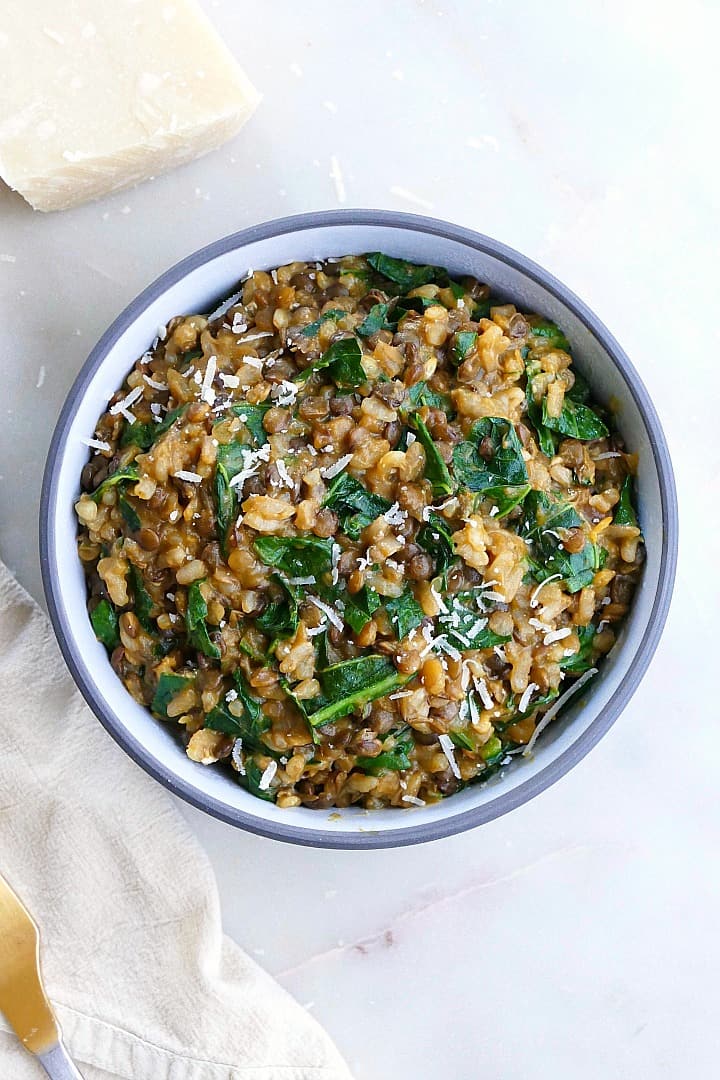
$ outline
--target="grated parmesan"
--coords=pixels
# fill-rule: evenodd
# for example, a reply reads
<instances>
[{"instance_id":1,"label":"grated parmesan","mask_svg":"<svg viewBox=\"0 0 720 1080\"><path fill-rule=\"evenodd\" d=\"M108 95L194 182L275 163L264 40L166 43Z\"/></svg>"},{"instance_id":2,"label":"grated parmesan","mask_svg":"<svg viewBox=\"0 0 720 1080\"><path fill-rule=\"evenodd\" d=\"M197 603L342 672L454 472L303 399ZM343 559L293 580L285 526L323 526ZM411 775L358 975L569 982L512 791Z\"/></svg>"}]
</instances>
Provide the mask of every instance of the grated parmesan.
<instances>
[{"instance_id":1,"label":"grated parmesan","mask_svg":"<svg viewBox=\"0 0 720 1080\"><path fill-rule=\"evenodd\" d=\"M217 369L217 362L216 357L212 356L208 358L206 369L202 383L200 398L211 406L214 404L216 395L212 385Z\"/></svg>"},{"instance_id":2,"label":"grated parmesan","mask_svg":"<svg viewBox=\"0 0 720 1080\"><path fill-rule=\"evenodd\" d=\"M530 740L523 751L523 756L529 756L539 735L548 725L567 700L572 696L593 676L597 673L598 668L590 668L563 694L558 698L542 717L535 729Z\"/></svg>"},{"instance_id":3,"label":"grated parmesan","mask_svg":"<svg viewBox=\"0 0 720 1080\"><path fill-rule=\"evenodd\" d=\"M532 595L530 601L530 606L533 608L537 608L540 603L537 598L544 587L551 582L562 578L562 574L558 573L547 578L537 586Z\"/></svg>"},{"instance_id":4,"label":"grated parmesan","mask_svg":"<svg viewBox=\"0 0 720 1080\"><path fill-rule=\"evenodd\" d=\"M338 475L350 462L354 455L350 453L345 455L332 465L320 468L320 475L326 479L331 479Z\"/></svg>"},{"instance_id":5,"label":"grated parmesan","mask_svg":"<svg viewBox=\"0 0 720 1080\"><path fill-rule=\"evenodd\" d=\"M106 452L112 449L109 443L93 438L90 439L82 438L79 440L87 447Z\"/></svg>"},{"instance_id":6,"label":"grated parmesan","mask_svg":"<svg viewBox=\"0 0 720 1080\"><path fill-rule=\"evenodd\" d=\"M242 754L242 738L237 738L233 746L232 755L232 760L240 774L244 776L246 772Z\"/></svg>"},{"instance_id":7,"label":"grated parmesan","mask_svg":"<svg viewBox=\"0 0 720 1080\"><path fill-rule=\"evenodd\" d=\"M451 737L446 734L440 734L438 738L442 751L447 759L452 773L457 779L461 779L461 774L455 758L454 747Z\"/></svg>"},{"instance_id":8,"label":"grated parmesan","mask_svg":"<svg viewBox=\"0 0 720 1080\"><path fill-rule=\"evenodd\" d=\"M308 600L322 612L326 615L329 621L338 629L342 631L344 628L344 624L342 620L333 608L328 605L318 598L313 595L308 595Z\"/></svg>"},{"instance_id":9,"label":"grated parmesan","mask_svg":"<svg viewBox=\"0 0 720 1080\"><path fill-rule=\"evenodd\" d=\"M520 713L524 713L528 707L534 691L538 689L538 685L533 682L530 682L524 691L518 703L518 710Z\"/></svg>"},{"instance_id":10,"label":"grated parmesan","mask_svg":"<svg viewBox=\"0 0 720 1080\"><path fill-rule=\"evenodd\" d=\"M401 797L401 801L408 803L415 806L422 807L426 805L426 802L422 799L415 796L405 794Z\"/></svg>"},{"instance_id":11,"label":"grated parmesan","mask_svg":"<svg viewBox=\"0 0 720 1080\"><path fill-rule=\"evenodd\" d=\"M265 769L258 783L259 789L264 791L269 789L270 784L278 769L278 765L276 761L272 760Z\"/></svg>"},{"instance_id":12,"label":"grated parmesan","mask_svg":"<svg viewBox=\"0 0 720 1080\"><path fill-rule=\"evenodd\" d=\"M187 470L179 470L173 474L175 478L192 483L201 483L203 479L201 475L195 472Z\"/></svg>"},{"instance_id":13,"label":"grated parmesan","mask_svg":"<svg viewBox=\"0 0 720 1080\"><path fill-rule=\"evenodd\" d=\"M546 634L543 640L543 644L546 646L550 645L555 642L563 639L571 635L572 631L571 627L561 628L562 629L553 630Z\"/></svg>"}]
</instances>

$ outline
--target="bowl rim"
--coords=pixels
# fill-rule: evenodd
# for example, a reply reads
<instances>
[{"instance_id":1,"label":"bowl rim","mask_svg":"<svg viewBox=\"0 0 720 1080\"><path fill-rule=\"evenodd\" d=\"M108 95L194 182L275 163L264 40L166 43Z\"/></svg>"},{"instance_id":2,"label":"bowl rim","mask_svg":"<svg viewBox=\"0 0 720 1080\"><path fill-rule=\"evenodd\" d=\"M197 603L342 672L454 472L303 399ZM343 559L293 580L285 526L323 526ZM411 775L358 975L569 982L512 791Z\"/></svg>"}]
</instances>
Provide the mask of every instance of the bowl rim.
<instances>
[{"instance_id":1,"label":"bowl rim","mask_svg":"<svg viewBox=\"0 0 720 1080\"><path fill-rule=\"evenodd\" d=\"M85 700L106 730L130 757L153 778L189 804L225 822L255 834L304 846L343 849L389 848L427 842L474 828L513 810L551 786L579 762L607 732L634 693L656 650L669 610L677 564L678 530L677 494L669 451L657 412L640 377L624 350L597 316L570 289L534 261L502 243L476 231L435 218L387 210L341 209L309 212L262 222L218 239L187 256L162 273L126 306L93 348L74 381L64 403L51 440L44 471L40 504L40 561L43 586L53 628L66 663ZM146 307L195 269L219 256L258 241L323 227L373 225L420 232L462 243L507 264L535 282L573 312L600 344L623 376L644 422L658 474L662 520L662 542L657 586L642 643L630 660L623 680L600 713L568 748L530 779L485 804L431 822L380 831L339 832L265 820L226 805L189 782L178 780L160 760L132 737L108 709L76 645L63 600L63 585L53 572L57 551L56 525L53 509L68 430L77 404L111 348Z\"/></svg>"}]
</instances>

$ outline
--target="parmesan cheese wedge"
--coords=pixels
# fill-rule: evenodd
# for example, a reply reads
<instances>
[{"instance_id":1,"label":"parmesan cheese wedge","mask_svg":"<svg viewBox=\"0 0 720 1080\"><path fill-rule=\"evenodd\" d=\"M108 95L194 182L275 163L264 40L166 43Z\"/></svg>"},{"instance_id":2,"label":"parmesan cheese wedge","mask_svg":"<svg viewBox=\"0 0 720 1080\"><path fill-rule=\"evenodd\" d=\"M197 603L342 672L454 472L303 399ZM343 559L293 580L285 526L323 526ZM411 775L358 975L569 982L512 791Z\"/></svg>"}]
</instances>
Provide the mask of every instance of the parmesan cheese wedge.
<instances>
[{"instance_id":1,"label":"parmesan cheese wedge","mask_svg":"<svg viewBox=\"0 0 720 1080\"><path fill-rule=\"evenodd\" d=\"M194 0L63 0L1 0L0 23L0 176L35 208L44 211L63 209L138 183L214 149L234 135L255 109L259 95Z\"/></svg>"}]
</instances>

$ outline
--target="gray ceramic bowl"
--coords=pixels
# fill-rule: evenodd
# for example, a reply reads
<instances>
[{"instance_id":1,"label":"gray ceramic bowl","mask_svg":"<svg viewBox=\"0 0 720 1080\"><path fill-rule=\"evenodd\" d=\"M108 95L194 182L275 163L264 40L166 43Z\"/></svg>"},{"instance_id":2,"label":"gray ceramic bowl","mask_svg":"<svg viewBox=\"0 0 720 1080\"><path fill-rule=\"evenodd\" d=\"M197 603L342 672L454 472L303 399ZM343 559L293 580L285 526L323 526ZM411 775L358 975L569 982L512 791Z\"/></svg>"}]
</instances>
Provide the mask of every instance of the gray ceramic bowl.
<instances>
[{"instance_id":1,"label":"gray ceramic bowl","mask_svg":"<svg viewBox=\"0 0 720 1080\"><path fill-rule=\"evenodd\" d=\"M41 506L41 562L47 602L61 649L80 690L106 729L140 766L180 797L220 819L259 834L305 845L350 848L388 847L428 841L480 825L530 800L575 765L609 728L635 690L655 650L669 606L676 561L677 535L676 494L667 447L656 412L635 369L606 328L573 293L526 257L483 235L438 220L384 211L343 210L302 215L258 225L212 244L171 268L129 305L93 349L69 394L54 432L45 473ZM169 729L133 700L110 667L105 650L95 639L86 612L85 578L76 553L76 524L73 507L87 450L81 438L92 436L98 416L135 361L155 337L157 327L179 313L212 310L218 300L232 293L249 269L379 249L417 262L443 265L456 274L469 273L490 284L495 294L516 303L521 310L537 311L556 321L571 339L578 368L586 375L598 400L620 402L619 425L630 447L639 452L638 502L647 545L647 561L630 616L601 672L544 734L530 759L521 759L485 786L473 786L434 806L405 810L320 812L302 808L283 810L249 795L223 770L202 767L189 760Z\"/></svg>"}]
</instances>

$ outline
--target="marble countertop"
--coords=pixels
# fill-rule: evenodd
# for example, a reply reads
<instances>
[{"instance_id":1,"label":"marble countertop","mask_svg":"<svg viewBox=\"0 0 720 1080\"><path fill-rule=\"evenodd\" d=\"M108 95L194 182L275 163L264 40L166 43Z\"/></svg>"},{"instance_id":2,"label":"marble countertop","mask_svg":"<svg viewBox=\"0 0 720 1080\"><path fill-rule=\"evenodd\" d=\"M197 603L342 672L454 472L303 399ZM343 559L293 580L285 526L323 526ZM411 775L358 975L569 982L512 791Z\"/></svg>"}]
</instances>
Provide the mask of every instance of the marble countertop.
<instances>
[{"instance_id":1,"label":"marble countertop","mask_svg":"<svg viewBox=\"0 0 720 1080\"><path fill-rule=\"evenodd\" d=\"M717 414L717 152L702 115L714 89L719 9L689 0L679 21L665 0L576 5L558 1L432 2L272 5L222 0L206 7L264 95L264 103L237 140L215 154L130 192L61 215L36 215L14 194L0 190L0 312L3 324L0 480L0 552L34 596L42 596L34 537L42 466L60 404L92 344L130 299L169 264L220 235L279 215L340 205L399 208L434 214L496 236L542 263L584 298L618 337L641 372L665 425L679 482L682 544L676 593L665 635L643 684L606 738L570 775L530 804L474 832L410 850L348 853L293 848L243 834L182 806L216 867L227 930L327 1026L360 1080L420 1078L523 1080L658 1080L713 1076L717 1067L719 828L717 781L720 752L714 648L718 591Z\"/></svg>"}]
</instances>

